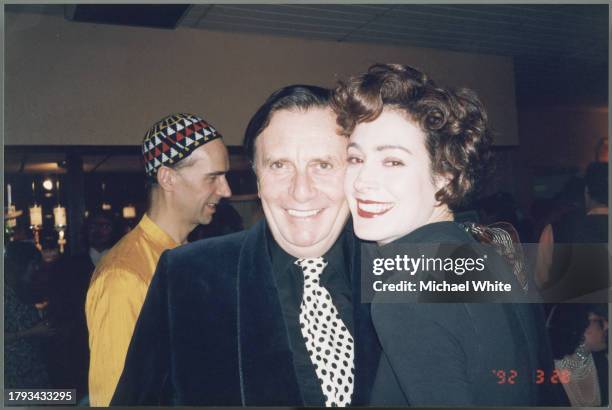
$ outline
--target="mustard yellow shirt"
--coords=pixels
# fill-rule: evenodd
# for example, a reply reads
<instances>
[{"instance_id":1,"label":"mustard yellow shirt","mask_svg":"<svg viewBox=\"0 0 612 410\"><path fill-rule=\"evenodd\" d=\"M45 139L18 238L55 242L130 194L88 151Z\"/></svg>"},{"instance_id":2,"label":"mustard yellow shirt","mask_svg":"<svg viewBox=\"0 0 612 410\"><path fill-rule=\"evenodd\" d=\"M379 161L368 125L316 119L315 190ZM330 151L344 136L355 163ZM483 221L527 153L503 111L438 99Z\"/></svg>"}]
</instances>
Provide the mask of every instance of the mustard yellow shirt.
<instances>
[{"instance_id":1,"label":"mustard yellow shirt","mask_svg":"<svg viewBox=\"0 0 612 410\"><path fill-rule=\"evenodd\" d=\"M145 214L139 224L116 244L100 261L93 275L87 295L85 308L89 333L90 360L89 377L89 397L91 406L108 406L122 372L127 351L136 322L161 253L178 245L173 239L149 218Z\"/></svg>"}]
</instances>

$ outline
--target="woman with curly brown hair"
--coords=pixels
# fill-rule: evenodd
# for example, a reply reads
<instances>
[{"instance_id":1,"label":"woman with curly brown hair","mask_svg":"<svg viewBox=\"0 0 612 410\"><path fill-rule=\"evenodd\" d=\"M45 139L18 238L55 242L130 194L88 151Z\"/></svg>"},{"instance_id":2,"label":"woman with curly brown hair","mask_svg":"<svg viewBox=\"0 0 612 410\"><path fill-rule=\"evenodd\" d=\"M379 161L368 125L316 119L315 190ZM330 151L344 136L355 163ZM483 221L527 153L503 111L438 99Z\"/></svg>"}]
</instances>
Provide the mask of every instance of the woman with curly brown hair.
<instances>
[{"instance_id":1,"label":"woman with curly brown hair","mask_svg":"<svg viewBox=\"0 0 612 410\"><path fill-rule=\"evenodd\" d=\"M360 239L377 243L378 256L394 258L398 245L451 244L477 249L475 241L461 224L455 223L452 210L472 192L488 155L491 138L484 107L473 91L466 89L452 90L439 87L423 73L408 66L393 64L377 64L361 75L340 83L334 94L334 106L342 132L350 137L345 192L353 218L354 231ZM533 378L537 369L551 370L552 358L545 339L543 319L532 306L524 304L479 303L453 303L372 303L372 317L383 351L372 396L373 405L526 405L549 404ZM487 275L508 282L515 280L508 266L500 259L489 255Z\"/></svg>"}]
</instances>

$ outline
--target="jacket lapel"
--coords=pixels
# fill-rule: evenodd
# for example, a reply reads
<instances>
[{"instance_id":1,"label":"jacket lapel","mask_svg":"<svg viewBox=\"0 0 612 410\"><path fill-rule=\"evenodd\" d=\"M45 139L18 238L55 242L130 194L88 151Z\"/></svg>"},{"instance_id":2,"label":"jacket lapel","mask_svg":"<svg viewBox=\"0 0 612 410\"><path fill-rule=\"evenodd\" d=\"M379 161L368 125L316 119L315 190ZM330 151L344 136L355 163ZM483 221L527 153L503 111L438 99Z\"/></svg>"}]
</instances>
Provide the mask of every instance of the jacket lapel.
<instances>
[{"instance_id":1,"label":"jacket lapel","mask_svg":"<svg viewBox=\"0 0 612 410\"><path fill-rule=\"evenodd\" d=\"M380 358L381 348L371 318L371 303L361 303L362 294L361 289L361 243L354 235L350 220L347 227L350 231L349 244L345 249L345 255L351 255L349 268L352 291L355 341L355 379L354 392L351 405L356 406L362 406L369 405L371 392Z\"/></svg>"},{"instance_id":2,"label":"jacket lapel","mask_svg":"<svg viewBox=\"0 0 612 410\"><path fill-rule=\"evenodd\" d=\"M295 373L292 354L277 291L272 274L272 266L267 245L265 221L262 220L249 230L240 253L238 264L238 279L237 283L238 313L237 331L239 351L239 364L242 404L249 406L295 406L303 404Z\"/></svg>"}]
</instances>

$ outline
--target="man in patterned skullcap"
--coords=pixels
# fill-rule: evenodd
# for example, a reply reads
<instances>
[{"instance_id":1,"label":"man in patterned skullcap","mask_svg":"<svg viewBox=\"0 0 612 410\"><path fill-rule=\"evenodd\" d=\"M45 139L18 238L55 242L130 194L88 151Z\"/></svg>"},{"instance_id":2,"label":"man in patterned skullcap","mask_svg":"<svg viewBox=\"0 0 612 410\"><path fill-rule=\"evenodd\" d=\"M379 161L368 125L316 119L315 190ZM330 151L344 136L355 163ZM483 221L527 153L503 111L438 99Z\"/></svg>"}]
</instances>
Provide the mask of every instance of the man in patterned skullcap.
<instances>
[{"instance_id":1,"label":"man in patterned skullcap","mask_svg":"<svg viewBox=\"0 0 612 410\"><path fill-rule=\"evenodd\" d=\"M158 261L162 252L186 242L187 235L198 225L210 223L216 207L221 198L230 196L231 192L225 177L229 167L228 152L217 130L201 118L191 114L178 113L168 116L153 125L145 135L142 147L148 190L148 208L138 225L111 249L99 263L93 275L87 295L86 310L91 356L89 375L89 393L91 406L108 406L123 368L124 361L133 330Z\"/></svg>"}]
</instances>

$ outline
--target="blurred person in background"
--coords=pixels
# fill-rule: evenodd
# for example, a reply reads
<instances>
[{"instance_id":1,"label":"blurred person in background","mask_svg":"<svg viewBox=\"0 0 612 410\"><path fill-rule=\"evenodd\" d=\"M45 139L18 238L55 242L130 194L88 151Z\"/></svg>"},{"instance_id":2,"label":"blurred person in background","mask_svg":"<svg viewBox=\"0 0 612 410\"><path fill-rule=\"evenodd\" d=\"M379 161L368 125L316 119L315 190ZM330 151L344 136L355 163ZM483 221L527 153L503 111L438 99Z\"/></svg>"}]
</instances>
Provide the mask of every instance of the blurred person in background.
<instances>
[{"instance_id":1,"label":"blurred person in background","mask_svg":"<svg viewBox=\"0 0 612 410\"><path fill-rule=\"evenodd\" d=\"M202 239L225 235L243 230L244 228L242 219L240 215L232 205L226 201L221 201L218 205L216 210L215 217L210 224L205 224L199 225L188 235L188 242L193 242Z\"/></svg>"},{"instance_id":2,"label":"blurred person in background","mask_svg":"<svg viewBox=\"0 0 612 410\"><path fill-rule=\"evenodd\" d=\"M608 380L607 343L608 321L607 304L576 304L562 303L552 307L546 322L550 337L554 355L557 374L567 396L564 405L570 405L576 407L608 406Z\"/></svg>"},{"instance_id":3,"label":"blurred person in background","mask_svg":"<svg viewBox=\"0 0 612 410\"><path fill-rule=\"evenodd\" d=\"M32 278L40 268L41 262L41 254L34 244L30 242L11 242L6 244L4 259L4 347L4 388L50 388L46 360L44 353L43 346L54 333L54 329L50 327L48 322L42 320L34 305L30 287Z\"/></svg>"},{"instance_id":4,"label":"blurred person in background","mask_svg":"<svg viewBox=\"0 0 612 410\"><path fill-rule=\"evenodd\" d=\"M533 242L533 224L529 219L525 217L523 213L517 205L515 200L512 194L507 192L497 192L497 193L481 198L476 202L476 206L480 219L480 223L487 225L499 222L506 222L511 224L517 231L522 243L526 243Z\"/></svg>"},{"instance_id":5,"label":"blurred person in background","mask_svg":"<svg viewBox=\"0 0 612 410\"><path fill-rule=\"evenodd\" d=\"M608 253L607 249L608 235L608 163L594 162L587 167L585 178L585 187L583 191L585 207L582 211L568 213L558 221L547 225L540 235L536 268L536 283L541 290L545 300L557 302L597 292L608 288Z\"/></svg>"},{"instance_id":6,"label":"blurred person in background","mask_svg":"<svg viewBox=\"0 0 612 410\"><path fill-rule=\"evenodd\" d=\"M56 335L49 342L49 369L52 383L55 388L75 388L77 402L87 395L87 377L89 366L89 357L88 334L85 313L85 303L87 291L93 272L101 259L119 238L120 231L117 219L110 211L94 210L85 219L82 230L83 252L60 259L54 266L49 283L49 293L48 318L57 330Z\"/></svg>"},{"instance_id":7,"label":"blurred person in background","mask_svg":"<svg viewBox=\"0 0 612 410\"><path fill-rule=\"evenodd\" d=\"M609 156L608 138L601 138L598 142L595 149L595 161L598 162L608 162Z\"/></svg>"}]
</instances>

